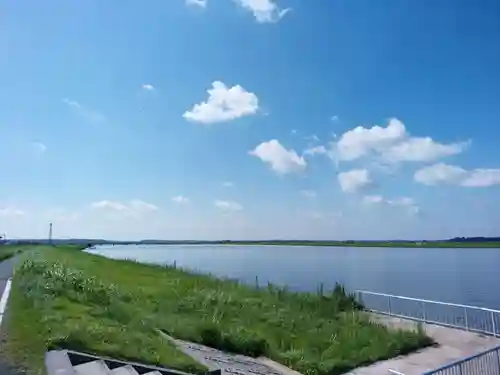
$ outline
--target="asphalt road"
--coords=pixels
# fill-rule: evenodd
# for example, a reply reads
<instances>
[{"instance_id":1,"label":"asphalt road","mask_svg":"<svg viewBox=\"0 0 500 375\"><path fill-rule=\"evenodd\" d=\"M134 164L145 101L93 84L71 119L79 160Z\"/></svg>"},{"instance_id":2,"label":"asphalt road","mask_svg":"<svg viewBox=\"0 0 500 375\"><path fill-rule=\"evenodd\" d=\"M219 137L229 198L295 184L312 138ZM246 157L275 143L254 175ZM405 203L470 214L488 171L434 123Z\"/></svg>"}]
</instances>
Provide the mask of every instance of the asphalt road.
<instances>
[{"instance_id":1,"label":"asphalt road","mask_svg":"<svg viewBox=\"0 0 500 375\"><path fill-rule=\"evenodd\" d=\"M17 256L0 262L0 296L3 294L7 280L12 277L13 273L13 268L19 261L21 257ZM7 364L2 355L0 353L0 375L20 375L25 373L21 370ZM2 327L0 325L0 336L4 336L1 335ZM1 337L2 342L6 338Z\"/></svg>"}]
</instances>

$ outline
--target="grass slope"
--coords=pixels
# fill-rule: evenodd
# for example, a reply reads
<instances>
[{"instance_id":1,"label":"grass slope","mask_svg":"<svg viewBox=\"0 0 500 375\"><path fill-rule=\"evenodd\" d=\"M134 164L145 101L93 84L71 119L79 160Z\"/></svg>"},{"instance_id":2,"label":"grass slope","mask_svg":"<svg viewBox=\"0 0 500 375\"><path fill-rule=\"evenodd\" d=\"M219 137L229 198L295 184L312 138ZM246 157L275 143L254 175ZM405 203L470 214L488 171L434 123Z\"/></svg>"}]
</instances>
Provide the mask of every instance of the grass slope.
<instances>
[{"instance_id":1,"label":"grass slope","mask_svg":"<svg viewBox=\"0 0 500 375\"><path fill-rule=\"evenodd\" d=\"M33 248L35 246L25 245L19 245L15 244L17 245L0 245L0 261L2 261L10 258L17 254L18 254L26 250Z\"/></svg>"},{"instance_id":2,"label":"grass slope","mask_svg":"<svg viewBox=\"0 0 500 375\"><path fill-rule=\"evenodd\" d=\"M235 282L192 273L172 268L140 264L129 261L116 261L78 251L54 249L30 255L16 271L9 311L7 353L33 370L39 364L41 354L46 348L65 347L191 371L205 370L162 339L154 330L160 329L174 336L234 352L256 356L264 355L306 374L331 375L343 373L355 367L402 354L433 343L421 332L391 331L384 327L370 322L354 301L339 287L329 295L294 293L271 286L258 290Z\"/></svg>"}]
</instances>

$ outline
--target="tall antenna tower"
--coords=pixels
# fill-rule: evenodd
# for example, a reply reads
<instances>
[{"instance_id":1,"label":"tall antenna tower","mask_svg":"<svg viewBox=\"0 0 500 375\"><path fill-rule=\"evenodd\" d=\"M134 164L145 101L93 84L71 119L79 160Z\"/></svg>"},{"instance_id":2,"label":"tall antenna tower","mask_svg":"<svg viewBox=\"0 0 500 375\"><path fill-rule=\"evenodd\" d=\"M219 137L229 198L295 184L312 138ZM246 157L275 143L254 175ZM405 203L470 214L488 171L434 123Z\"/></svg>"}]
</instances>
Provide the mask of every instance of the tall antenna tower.
<instances>
[{"instance_id":1,"label":"tall antenna tower","mask_svg":"<svg viewBox=\"0 0 500 375\"><path fill-rule=\"evenodd\" d=\"M49 244L52 244L52 229L53 225L51 222L49 225L49 231L48 240Z\"/></svg>"}]
</instances>

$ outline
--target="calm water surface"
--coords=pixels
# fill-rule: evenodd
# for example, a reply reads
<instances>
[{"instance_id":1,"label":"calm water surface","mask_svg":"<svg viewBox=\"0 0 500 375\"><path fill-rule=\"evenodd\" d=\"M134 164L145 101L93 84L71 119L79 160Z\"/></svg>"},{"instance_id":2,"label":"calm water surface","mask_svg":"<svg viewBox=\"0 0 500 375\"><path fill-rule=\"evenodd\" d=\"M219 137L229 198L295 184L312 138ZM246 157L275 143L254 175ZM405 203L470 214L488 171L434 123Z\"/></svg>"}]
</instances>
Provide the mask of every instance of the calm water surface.
<instances>
[{"instance_id":1,"label":"calm water surface","mask_svg":"<svg viewBox=\"0 0 500 375\"><path fill-rule=\"evenodd\" d=\"M112 258L123 259L133 259L143 262L151 262L161 264L171 264L175 261L178 266L227 277L236 278L254 285L256 275L260 284L271 282L281 285L287 285L292 289L305 291L315 290L320 283L324 283L325 287L333 286L337 282L344 283L349 290L360 289L378 292L500 309L500 249L424 249L396 248L323 247L311 246L274 246L160 245L128 246L102 246L90 251Z\"/></svg>"}]
</instances>

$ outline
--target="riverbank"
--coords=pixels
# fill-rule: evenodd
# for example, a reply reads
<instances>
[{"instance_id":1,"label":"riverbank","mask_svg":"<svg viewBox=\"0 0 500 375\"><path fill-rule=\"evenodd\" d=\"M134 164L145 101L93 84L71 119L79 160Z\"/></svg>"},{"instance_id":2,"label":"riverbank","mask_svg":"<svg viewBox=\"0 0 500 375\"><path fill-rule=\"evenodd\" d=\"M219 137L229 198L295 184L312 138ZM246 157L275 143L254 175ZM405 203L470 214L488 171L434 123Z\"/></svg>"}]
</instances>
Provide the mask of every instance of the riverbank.
<instances>
[{"instance_id":1,"label":"riverbank","mask_svg":"<svg viewBox=\"0 0 500 375\"><path fill-rule=\"evenodd\" d=\"M114 260L69 249L54 248L26 255L25 262L17 268L13 282L7 322L8 341L4 349L11 359L34 371L42 365L44 351L49 348L69 348L123 359L175 368L187 371L205 371L202 367L163 339L157 330L161 330L177 338L196 342L224 350L255 356L266 356L305 374L340 374L358 366L410 352L433 342L420 331L392 331L380 325L371 323L355 302L340 286L326 297L316 294L294 293L272 286L261 289L256 289L231 281L193 273L173 268Z\"/></svg>"}]
</instances>

